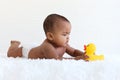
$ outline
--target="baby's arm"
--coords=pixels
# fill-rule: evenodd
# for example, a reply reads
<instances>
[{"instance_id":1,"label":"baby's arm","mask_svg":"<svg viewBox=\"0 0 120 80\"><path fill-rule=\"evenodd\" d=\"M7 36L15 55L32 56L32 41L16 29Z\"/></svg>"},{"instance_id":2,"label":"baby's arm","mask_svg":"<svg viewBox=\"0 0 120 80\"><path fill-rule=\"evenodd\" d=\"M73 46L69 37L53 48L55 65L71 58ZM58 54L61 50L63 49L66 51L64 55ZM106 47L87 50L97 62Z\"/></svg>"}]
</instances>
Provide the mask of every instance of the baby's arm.
<instances>
[{"instance_id":1,"label":"baby's arm","mask_svg":"<svg viewBox=\"0 0 120 80\"><path fill-rule=\"evenodd\" d=\"M84 59L84 60L89 57L85 55L85 53L77 49L75 49L71 47L68 45L66 47L66 52L70 55L76 58L74 58L75 60Z\"/></svg>"}]
</instances>

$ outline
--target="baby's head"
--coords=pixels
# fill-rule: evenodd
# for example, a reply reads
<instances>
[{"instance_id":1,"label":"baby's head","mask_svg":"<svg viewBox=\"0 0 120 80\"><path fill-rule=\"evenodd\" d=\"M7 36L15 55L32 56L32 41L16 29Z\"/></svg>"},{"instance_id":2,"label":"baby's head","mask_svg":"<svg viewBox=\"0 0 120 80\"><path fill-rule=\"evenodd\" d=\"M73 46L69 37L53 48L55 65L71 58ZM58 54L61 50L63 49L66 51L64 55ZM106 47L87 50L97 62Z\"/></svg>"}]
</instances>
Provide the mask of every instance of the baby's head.
<instances>
[{"instance_id":1,"label":"baby's head","mask_svg":"<svg viewBox=\"0 0 120 80\"><path fill-rule=\"evenodd\" d=\"M56 14L51 14L47 16L43 24L44 31L48 40L55 44L57 46L64 46L68 43L69 39L69 35L71 30L71 25L68 19L63 16Z\"/></svg>"}]
</instances>

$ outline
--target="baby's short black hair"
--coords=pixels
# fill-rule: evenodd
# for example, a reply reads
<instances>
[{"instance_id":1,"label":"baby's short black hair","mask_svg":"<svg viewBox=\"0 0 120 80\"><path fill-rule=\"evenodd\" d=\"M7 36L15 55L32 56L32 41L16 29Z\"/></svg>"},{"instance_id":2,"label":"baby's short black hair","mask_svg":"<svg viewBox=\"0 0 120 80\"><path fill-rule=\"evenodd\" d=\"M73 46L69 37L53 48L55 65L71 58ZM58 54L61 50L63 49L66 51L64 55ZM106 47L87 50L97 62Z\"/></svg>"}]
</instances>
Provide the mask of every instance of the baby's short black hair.
<instances>
[{"instance_id":1,"label":"baby's short black hair","mask_svg":"<svg viewBox=\"0 0 120 80\"><path fill-rule=\"evenodd\" d=\"M47 16L43 23L43 26L45 34L48 32L52 32L53 30L54 25L57 24L58 20L59 22L60 20L69 22L69 20L63 16L58 14L51 14Z\"/></svg>"}]
</instances>

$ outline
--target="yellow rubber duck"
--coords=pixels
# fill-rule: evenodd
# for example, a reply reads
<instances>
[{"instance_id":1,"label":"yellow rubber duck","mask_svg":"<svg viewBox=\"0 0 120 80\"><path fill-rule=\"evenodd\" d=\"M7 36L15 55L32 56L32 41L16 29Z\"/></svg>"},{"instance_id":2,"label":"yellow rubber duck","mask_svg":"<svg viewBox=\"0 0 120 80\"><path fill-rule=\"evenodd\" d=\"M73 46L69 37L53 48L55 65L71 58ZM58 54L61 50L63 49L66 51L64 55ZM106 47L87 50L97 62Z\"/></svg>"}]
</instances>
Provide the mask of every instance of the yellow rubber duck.
<instances>
[{"instance_id":1,"label":"yellow rubber duck","mask_svg":"<svg viewBox=\"0 0 120 80\"><path fill-rule=\"evenodd\" d=\"M104 60L104 55L97 55L95 54L96 48L95 44L91 43L90 43L86 46L85 44L84 47L85 53L89 58L86 60L91 61L100 60Z\"/></svg>"}]
</instances>

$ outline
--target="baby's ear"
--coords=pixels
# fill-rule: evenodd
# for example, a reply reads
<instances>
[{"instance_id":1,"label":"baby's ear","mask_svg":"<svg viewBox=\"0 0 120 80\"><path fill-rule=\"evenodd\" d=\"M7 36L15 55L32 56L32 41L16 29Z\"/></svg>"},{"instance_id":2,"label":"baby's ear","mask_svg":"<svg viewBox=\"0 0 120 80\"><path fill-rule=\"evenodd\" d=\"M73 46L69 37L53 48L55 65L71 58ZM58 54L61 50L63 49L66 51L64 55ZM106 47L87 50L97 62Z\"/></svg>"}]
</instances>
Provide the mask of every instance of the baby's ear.
<instances>
[{"instance_id":1,"label":"baby's ear","mask_svg":"<svg viewBox=\"0 0 120 80\"><path fill-rule=\"evenodd\" d=\"M47 32L47 39L51 40L52 42L53 38L53 33L49 32Z\"/></svg>"}]
</instances>

